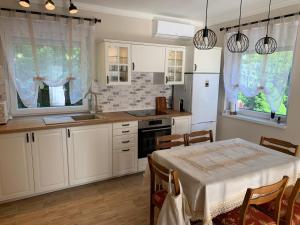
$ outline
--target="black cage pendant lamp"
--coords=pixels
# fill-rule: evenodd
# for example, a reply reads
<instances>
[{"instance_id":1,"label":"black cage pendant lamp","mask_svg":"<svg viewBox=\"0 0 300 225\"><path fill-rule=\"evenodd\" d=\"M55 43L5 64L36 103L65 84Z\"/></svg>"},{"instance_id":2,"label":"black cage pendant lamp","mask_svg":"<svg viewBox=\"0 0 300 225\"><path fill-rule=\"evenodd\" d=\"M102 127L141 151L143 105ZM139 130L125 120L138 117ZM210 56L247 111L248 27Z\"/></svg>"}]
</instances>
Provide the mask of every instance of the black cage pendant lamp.
<instances>
[{"instance_id":1,"label":"black cage pendant lamp","mask_svg":"<svg viewBox=\"0 0 300 225\"><path fill-rule=\"evenodd\" d=\"M241 0L240 5L239 25L238 32L230 37L227 43L227 47L230 52L235 53L242 53L246 51L248 49L249 45L249 41L248 37L244 34L240 32L241 19L242 9L242 0Z\"/></svg>"},{"instance_id":2,"label":"black cage pendant lamp","mask_svg":"<svg viewBox=\"0 0 300 225\"><path fill-rule=\"evenodd\" d=\"M272 54L276 51L277 47L277 43L275 39L271 37L268 36L269 30L270 17L271 5L271 0L269 2L269 9L268 16L267 29L266 36L258 40L258 41L256 44L255 49L257 53L263 55Z\"/></svg>"},{"instance_id":3,"label":"black cage pendant lamp","mask_svg":"<svg viewBox=\"0 0 300 225\"><path fill-rule=\"evenodd\" d=\"M208 0L207 0L206 7L206 13L205 24L205 28L198 31L196 33L194 36L193 41L195 47L200 50L208 50L214 48L217 42L217 37L215 33L211 30L207 28L207 20L208 4Z\"/></svg>"}]
</instances>

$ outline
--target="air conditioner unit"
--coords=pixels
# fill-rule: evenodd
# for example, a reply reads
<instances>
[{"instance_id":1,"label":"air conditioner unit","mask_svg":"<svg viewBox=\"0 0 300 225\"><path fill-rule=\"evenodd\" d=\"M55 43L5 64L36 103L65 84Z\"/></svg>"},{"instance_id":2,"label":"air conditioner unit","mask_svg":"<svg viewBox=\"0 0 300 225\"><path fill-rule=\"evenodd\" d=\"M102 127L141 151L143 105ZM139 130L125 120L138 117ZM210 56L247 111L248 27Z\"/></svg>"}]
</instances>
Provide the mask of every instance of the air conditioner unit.
<instances>
[{"instance_id":1,"label":"air conditioner unit","mask_svg":"<svg viewBox=\"0 0 300 225\"><path fill-rule=\"evenodd\" d=\"M186 24L173 22L160 20L153 20L153 35L156 37L175 38L186 39L190 39L194 36L195 26L190 24Z\"/></svg>"}]
</instances>

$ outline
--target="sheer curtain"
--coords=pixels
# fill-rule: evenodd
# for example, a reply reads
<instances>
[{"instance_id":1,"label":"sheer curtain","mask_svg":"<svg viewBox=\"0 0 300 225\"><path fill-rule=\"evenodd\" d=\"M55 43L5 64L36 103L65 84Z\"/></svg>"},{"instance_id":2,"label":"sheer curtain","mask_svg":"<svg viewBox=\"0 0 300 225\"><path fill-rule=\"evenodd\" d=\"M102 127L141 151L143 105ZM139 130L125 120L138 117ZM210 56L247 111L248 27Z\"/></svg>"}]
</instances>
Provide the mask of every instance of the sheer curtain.
<instances>
[{"instance_id":1,"label":"sheer curtain","mask_svg":"<svg viewBox=\"0 0 300 225\"><path fill-rule=\"evenodd\" d=\"M276 112L279 108L286 90L286 88L292 67L293 57L297 35L298 27L298 18L290 22L282 22L271 24L269 37L270 36L276 39L278 47L276 53L269 55L258 55L255 50L255 45L258 40L266 35L266 26L261 26L253 27L241 31L248 36L250 42L249 45L249 49L244 53L239 54L230 52L227 48L227 41L234 32L225 34L224 51L224 82L226 95L228 100L233 103L237 102L238 95L241 91L246 97L253 97L262 92L266 95L266 98L271 108L272 112Z\"/></svg>"},{"instance_id":2,"label":"sheer curtain","mask_svg":"<svg viewBox=\"0 0 300 225\"><path fill-rule=\"evenodd\" d=\"M27 14L23 17L11 16L6 15L0 17L0 27L1 31L0 35L8 65L10 76L22 101L26 107L32 108L36 108L39 88L44 83L51 87L59 87L69 82L71 103L73 104L79 101L87 90L93 72L91 63L93 55L94 43L94 26L83 21L50 17L40 18L33 18L31 14Z\"/></svg>"}]
</instances>

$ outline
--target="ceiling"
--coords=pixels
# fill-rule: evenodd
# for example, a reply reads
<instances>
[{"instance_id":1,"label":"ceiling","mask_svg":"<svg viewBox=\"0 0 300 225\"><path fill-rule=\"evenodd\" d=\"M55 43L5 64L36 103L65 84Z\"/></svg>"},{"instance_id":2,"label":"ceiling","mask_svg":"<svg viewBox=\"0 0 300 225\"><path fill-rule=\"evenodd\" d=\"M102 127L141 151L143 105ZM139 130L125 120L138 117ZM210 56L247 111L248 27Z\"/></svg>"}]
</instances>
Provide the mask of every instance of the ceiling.
<instances>
[{"instance_id":1,"label":"ceiling","mask_svg":"<svg viewBox=\"0 0 300 225\"><path fill-rule=\"evenodd\" d=\"M179 18L185 20L196 22L203 22L205 17L205 8L206 0L72 0L76 5L83 10L96 11L114 14L131 16L132 17L145 17L143 18L164 17ZM239 14L239 8L240 0L209 0L209 24L216 24L232 20L237 18ZM244 16L250 16L260 13L267 12L269 0L243 0L243 12ZM300 4L299 0L272 0L272 9L276 9L292 5L298 5L300 10ZM67 4L69 0L60 0Z\"/></svg>"}]
</instances>

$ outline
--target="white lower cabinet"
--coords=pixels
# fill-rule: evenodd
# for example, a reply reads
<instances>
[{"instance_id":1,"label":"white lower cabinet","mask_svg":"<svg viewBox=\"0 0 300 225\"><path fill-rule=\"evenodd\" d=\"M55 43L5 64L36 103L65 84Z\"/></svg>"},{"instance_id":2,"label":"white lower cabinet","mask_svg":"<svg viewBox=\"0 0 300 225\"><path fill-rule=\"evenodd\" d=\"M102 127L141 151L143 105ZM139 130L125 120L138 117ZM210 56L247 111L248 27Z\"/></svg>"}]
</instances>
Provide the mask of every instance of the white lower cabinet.
<instances>
[{"instance_id":1,"label":"white lower cabinet","mask_svg":"<svg viewBox=\"0 0 300 225\"><path fill-rule=\"evenodd\" d=\"M32 159L31 146L28 133L19 133L15 134L1 135L0 138L0 201L11 199L18 198L34 194L34 189L33 170Z\"/></svg>"},{"instance_id":2,"label":"white lower cabinet","mask_svg":"<svg viewBox=\"0 0 300 225\"><path fill-rule=\"evenodd\" d=\"M31 134L35 137L31 140L32 142L33 166L34 170L35 192L37 193L50 191L63 188L68 186L68 166L67 157L66 134L65 129L54 129L52 130L38 131Z\"/></svg>"},{"instance_id":3,"label":"white lower cabinet","mask_svg":"<svg viewBox=\"0 0 300 225\"><path fill-rule=\"evenodd\" d=\"M77 185L104 179L108 178L112 176L112 124L106 124L102 125L96 125L77 127L67 129L67 140L68 148L69 176L69 180L71 185Z\"/></svg>"},{"instance_id":4,"label":"white lower cabinet","mask_svg":"<svg viewBox=\"0 0 300 225\"><path fill-rule=\"evenodd\" d=\"M191 132L191 116L179 116L181 117L176 117L172 118L172 134L186 134Z\"/></svg>"},{"instance_id":5,"label":"white lower cabinet","mask_svg":"<svg viewBox=\"0 0 300 225\"><path fill-rule=\"evenodd\" d=\"M116 123L113 124L113 176L120 176L128 174L137 172L137 163L138 159L137 152L138 124L137 120L132 122Z\"/></svg>"},{"instance_id":6,"label":"white lower cabinet","mask_svg":"<svg viewBox=\"0 0 300 225\"><path fill-rule=\"evenodd\" d=\"M119 176L132 173L137 172L137 151L136 147L130 147L126 148L117 150L114 150L113 155L113 175L115 176Z\"/></svg>"}]
</instances>

